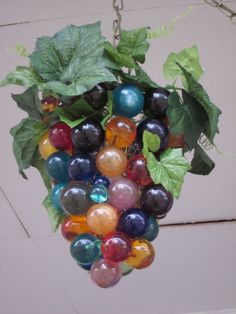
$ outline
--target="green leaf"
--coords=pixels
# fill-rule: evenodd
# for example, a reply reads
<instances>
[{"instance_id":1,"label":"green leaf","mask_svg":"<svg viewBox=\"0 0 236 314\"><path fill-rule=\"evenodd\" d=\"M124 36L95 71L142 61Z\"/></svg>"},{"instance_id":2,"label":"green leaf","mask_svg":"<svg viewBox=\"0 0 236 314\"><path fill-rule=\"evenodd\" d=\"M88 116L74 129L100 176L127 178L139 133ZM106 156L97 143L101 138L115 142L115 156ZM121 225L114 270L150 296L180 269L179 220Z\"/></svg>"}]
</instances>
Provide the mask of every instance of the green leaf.
<instances>
[{"instance_id":1,"label":"green leaf","mask_svg":"<svg viewBox=\"0 0 236 314\"><path fill-rule=\"evenodd\" d=\"M79 95L91 89L100 82L116 80L114 75L106 68L103 55L104 49L104 39L101 34L100 22L97 23L80 26L69 25L57 33L52 37L42 37L37 40L35 51L30 56L31 63L36 72L48 82L40 85L41 88L51 90L62 95L69 96Z\"/></svg>"},{"instance_id":2,"label":"green leaf","mask_svg":"<svg viewBox=\"0 0 236 314\"><path fill-rule=\"evenodd\" d=\"M67 217L65 213L60 213L52 206L51 199L51 192L49 192L49 193L46 197L43 202L44 207L46 208L49 219L51 224L52 230L54 232L57 230L60 225L64 220Z\"/></svg>"},{"instance_id":3,"label":"green leaf","mask_svg":"<svg viewBox=\"0 0 236 314\"><path fill-rule=\"evenodd\" d=\"M137 68L137 65L133 57L127 54L119 52L116 48L112 46L110 42L106 42L104 45L105 50L119 67L136 68Z\"/></svg>"},{"instance_id":4,"label":"green leaf","mask_svg":"<svg viewBox=\"0 0 236 314\"><path fill-rule=\"evenodd\" d=\"M66 105L59 107L55 110L55 112L61 119L65 121L65 119L66 119L73 122L79 119L84 119L84 118L93 116L94 117L101 117L101 112L97 111L91 106L82 98L81 98L75 102L71 105Z\"/></svg>"},{"instance_id":5,"label":"green leaf","mask_svg":"<svg viewBox=\"0 0 236 314\"><path fill-rule=\"evenodd\" d=\"M183 157L182 153L182 149L168 149L162 153L160 157L160 161L158 161L152 153L149 153L147 157L147 167L150 173L150 175L154 183L164 185L165 189L172 193L175 198L179 198L179 197L186 172L191 169L191 167L187 160Z\"/></svg>"},{"instance_id":6,"label":"green leaf","mask_svg":"<svg viewBox=\"0 0 236 314\"><path fill-rule=\"evenodd\" d=\"M193 45L192 47L184 49L178 53L170 53L168 57L163 66L163 72L166 79L171 80L175 80L178 76L182 74L182 72L179 66L177 65L179 64L188 71L189 71L195 80L198 80L201 76L203 74L203 70L200 64L199 57L199 53L198 49L196 45ZM185 76L182 76L182 80L184 88L185 87L187 87L186 80Z\"/></svg>"},{"instance_id":7,"label":"green leaf","mask_svg":"<svg viewBox=\"0 0 236 314\"><path fill-rule=\"evenodd\" d=\"M123 72L119 74L124 82L131 83L136 85L142 89L146 90L144 89L156 88L160 86L153 81L151 79L144 70L139 67L136 71L136 75L130 75Z\"/></svg>"},{"instance_id":8,"label":"green leaf","mask_svg":"<svg viewBox=\"0 0 236 314\"><path fill-rule=\"evenodd\" d=\"M24 66L18 66L15 71L12 72L6 75L6 77L1 81L0 86L1 87L11 84L19 85L22 86L26 87L30 87L34 85L39 84L43 82L43 79L35 72L33 68Z\"/></svg>"},{"instance_id":9,"label":"green leaf","mask_svg":"<svg viewBox=\"0 0 236 314\"><path fill-rule=\"evenodd\" d=\"M36 144L40 144L39 143L41 139L45 132L46 134L47 130L48 132L49 126L41 121L34 121L36 122L32 125L34 133L33 135L33 139Z\"/></svg>"},{"instance_id":10,"label":"green leaf","mask_svg":"<svg viewBox=\"0 0 236 314\"><path fill-rule=\"evenodd\" d=\"M106 124L108 120L112 117L113 111L113 102L112 91L108 91L108 96L107 111L108 111L106 116L102 119L101 124L104 129L106 128Z\"/></svg>"},{"instance_id":11,"label":"green leaf","mask_svg":"<svg viewBox=\"0 0 236 314\"><path fill-rule=\"evenodd\" d=\"M137 61L141 63L144 63L145 59L145 55L150 45L148 41L147 40L147 26L142 28L131 30L122 30L120 34L120 40L117 49L120 53L128 55L132 57Z\"/></svg>"},{"instance_id":12,"label":"green leaf","mask_svg":"<svg viewBox=\"0 0 236 314\"><path fill-rule=\"evenodd\" d=\"M38 90L37 86L33 86L29 88L26 91L21 94L12 94L12 98L17 104L19 108L27 112L29 116L36 119L40 119L42 116L42 108L40 100L38 96Z\"/></svg>"},{"instance_id":13,"label":"green leaf","mask_svg":"<svg viewBox=\"0 0 236 314\"><path fill-rule=\"evenodd\" d=\"M143 148L142 152L145 158L149 157L148 156L149 150L152 152L157 152L160 147L160 137L157 135L152 133L145 130L144 129L143 138Z\"/></svg>"},{"instance_id":14,"label":"green leaf","mask_svg":"<svg viewBox=\"0 0 236 314\"><path fill-rule=\"evenodd\" d=\"M180 97L176 91L172 92L168 98L168 105L167 114L169 121L170 125L169 125L171 133L176 134L183 134L185 142L188 146L188 149L191 150L197 145L198 140L200 136L205 130L206 126L208 122L208 117L205 111L195 98L194 98L184 90L182 91L183 99L181 101Z\"/></svg>"},{"instance_id":15,"label":"green leaf","mask_svg":"<svg viewBox=\"0 0 236 314\"><path fill-rule=\"evenodd\" d=\"M34 131L33 126L34 124L37 120L30 118L26 118L21 121L17 126L13 127L10 131L11 135L14 137L13 142L13 151L20 171L24 170L22 169L27 169L31 164L37 145L34 140Z\"/></svg>"},{"instance_id":16,"label":"green leaf","mask_svg":"<svg viewBox=\"0 0 236 314\"><path fill-rule=\"evenodd\" d=\"M39 149L36 149L31 162L31 165L37 169L41 175L46 188L48 189L46 190L50 190L52 185L50 177L49 177L45 167L45 161L41 156L38 150Z\"/></svg>"},{"instance_id":17,"label":"green leaf","mask_svg":"<svg viewBox=\"0 0 236 314\"><path fill-rule=\"evenodd\" d=\"M81 118L73 121L70 120L64 116L62 115L64 114L60 114L60 121L64 122L72 128L73 128L81 123L86 120L86 117Z\"/></svg>"},{"instance_id":18,"label":"green leaf","mask_svg":"<svg viewBox=\"0 0 236 314\"><path fill-rule=\"evenodd\" d=\"M188 171L194 174L203 175L207 175L214 169L215 165L215 164L206 153L198 144L195 148L194 153L193 160L192 158L191 164L192 168Z\"/></svg>"},{"instance_id":19,"label":"green leaf","mask_svg":"<svg viewBox=\"0 0 236 314\"><path fill-rule=\"evenodd\" d=\"M209 121L209 122L204 133L212 143L214 138L214 137L216 133L219 133L218 127L218 123L219 117L221 113L221 110L212 103L207 93L202 86L202 85L197 82L190 72L189 72L179 64L178 65L182 72L187 82L188 86L188 91L191 96L195 98L205 111L208 117Z\"/></svg>"}]
</instances>

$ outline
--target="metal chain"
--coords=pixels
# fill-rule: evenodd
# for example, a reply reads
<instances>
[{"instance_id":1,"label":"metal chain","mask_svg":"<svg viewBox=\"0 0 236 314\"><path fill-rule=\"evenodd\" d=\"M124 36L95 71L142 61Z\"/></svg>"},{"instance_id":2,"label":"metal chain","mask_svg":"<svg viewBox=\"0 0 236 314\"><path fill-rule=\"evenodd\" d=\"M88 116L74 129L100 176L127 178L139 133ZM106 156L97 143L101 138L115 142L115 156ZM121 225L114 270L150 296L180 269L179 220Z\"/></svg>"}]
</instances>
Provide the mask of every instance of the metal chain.
<instances>
[{"instance_id":1,"label":"metal chain","mask_svg":"<svg viewBox=\"0 0 236 314\"><path fill-rule=\"evenodd\" d=\"M113 0L113 8L116 14L116 18L113 22L113 46L116 46L117 42L118 41L120 37L121 27L121 15L120 11L122 11L124 7L124 5L123 0L119 0L119 4L117 0Z\"/></svg>"},{"instance_id":2,"label":"metal chain","mask_svg":"<svg viewBox=\"0 0 236 314\"><path fill-rule=\"evenodd\" d=\"M205 2L206 3L214 7L215 7L226 16L229 17L232 23L236 24L236 12L234 11L230 8L224 4L222 0L221 1L215 0L204 0Z\"/></svg>"}]
</instances>

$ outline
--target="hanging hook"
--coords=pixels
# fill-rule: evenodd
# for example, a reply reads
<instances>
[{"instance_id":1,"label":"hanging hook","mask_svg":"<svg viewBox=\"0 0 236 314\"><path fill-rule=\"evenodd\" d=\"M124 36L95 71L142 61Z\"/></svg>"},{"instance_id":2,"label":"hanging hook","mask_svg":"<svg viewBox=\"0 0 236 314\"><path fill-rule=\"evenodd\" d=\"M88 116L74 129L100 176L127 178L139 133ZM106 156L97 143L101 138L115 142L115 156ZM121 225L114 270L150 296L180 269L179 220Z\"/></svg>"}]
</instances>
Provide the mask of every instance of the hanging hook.
<instances>
[{"instance_id":1,"label":"hanging hook","mask_svg":"<svg viewBox=\"0 0 236 314\"><path fill-rule=\"evenodd\" d=\"M116 14L116 18L113 22L113 46L116 46L116 44L120 37L121 27L121 15L120 11L122 11L124 7L124 5L123 0L120 0L118 4L118 2L117 0L113 0L113 8Z\"/></svg>"}]
</instances>

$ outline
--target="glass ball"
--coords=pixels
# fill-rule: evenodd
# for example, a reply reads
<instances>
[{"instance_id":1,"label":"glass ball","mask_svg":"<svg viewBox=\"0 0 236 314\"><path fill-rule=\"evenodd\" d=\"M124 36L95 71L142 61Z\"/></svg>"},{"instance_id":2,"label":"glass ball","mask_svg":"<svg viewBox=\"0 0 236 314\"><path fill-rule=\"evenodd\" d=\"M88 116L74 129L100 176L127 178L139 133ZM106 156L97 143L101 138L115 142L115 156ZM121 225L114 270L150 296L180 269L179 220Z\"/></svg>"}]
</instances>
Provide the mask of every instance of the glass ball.
<instances>
[{"instance_id":1,"label":"glass ball","mask_svg":"<svg viewBox=\"0 0 236 314\"><path fill-rule=\"evenodd\" d=\"M81 215L86 214L86 213L88 209L91 205L90 196L90 190L88 186L80 182L72 181L62 190L60 201L61 201L61 205L65 212L66 212L71 215Z\"/></svg>"},{"instance_id":2,"label":"glass ball","mask_svg":"<svg viewBox=\"0 0 236 314\"><path fill-rule=\"evenodd\" d=\"M87 119L72 129L72 139L73 143L77 149L79 151L83 153L88 153L96 151L99 147L103 144L105 135L104 131L100 123L91 119Z\"/></svg>"},{"instance_id":3,"label":"glass ball","mask_svg":"<svg viewBox=\"0 0 236 314\"><path fill-rule=\"evenodd\" d=\"M120 262L120 266L122 271L122 276L125 276L131 273L131 272L135 269L128 264L126 263L128 262Z\"/></svg>"},{"instance_id":4,"label":"glass ball","mask_svg":"<svg viewBox=\"0 0 236 314\"><path fill-rule=\"evenodd\" d=\"M89 233L85 233L78 235L71 243L70 247L70 251L72 256L79 264L86 265L94 263L99 257L101 252L100 251L100 245L101 241L95 236Z\"/></svg>"},{"instance_id":5,"label":"glass ball","mask_svg":"<svg viewBox=\"0 0 236 314\"><path fill-rule=\"evenodd\" d=\"M49 134L49 139L52 145L56 148L60 150L69 150L72 148L71 129L66 123L62 122L58 122L50 129Z\"/></svg>"},{"instance_id":6,"label":"glass ball","mask_svg":"<svg viewBox=\"0 0 236 314\"><path fill-rule=\"evenodd\" d=\"M162 119L166 117L166 112L168 105L168 98L170 94L170 92L166 89L161 87L157 87L159 88L148 90L150 91L146 92L145 97L144 111L147 116L153 117L158 119Z\"/></svg>"},{"instance_id":7,"label":"glass ball","mask_svg":"<svg viewBox=\"0 0 236 314\"><path fill-rule=\"evenodd\" d=\"M63 207L62 209L60 198L62 190L65 188L66 184L67 183L57 183L53 188L51 192L51 201L54 208L59 212L63 212Z\"/></svg>"},{"instance_id":8,"label":"glass ball","mask_svg":"<svg viewBox=\"0 0 236 314\"><path fill-rule=\"evenodd\" d=\"M110 185L108 190L109 192L109 203L113 206L117 208L119 210L124 210L135 206L138 200L139 194L138 190L138 186L133 182L132 181L125 178L121 178L114 180Z\"/></svg>"},{"instance_id":9,"label":"glass ball","mask_svg":"<svg viewBox=\"0 0 236 314\"><path fill-rule=\"evenodd\" d=\"M49 112L49 113L54 111L59 104L59 100L51 96L48 96L44 98L41 102L42 104L42 108L44 112Z\"/></svg>"},{"instance_id":10,"label":"glass ball","mask_svg":"<svg viewBox=\"0 0 236 314\"><path fill-rule=\"evenodd\" d=\"M127 178L135 182L136 184L144 186L149 184L152 183L152 178L151 180L150 174L147 168L147 164L146 160L142 154L141 154L131 157L128 161L128 162L126 170Z\"/></svg>"},{"instance_id":11,"label":"glass ball","mask_svg":"<svg viewBox=\"0 0 236 314\"><path fill-rule=\"evenodd\" d=\"M120 232L115 232L104 237L101 246L101 251L103 256L105 260L113 261L114 262L120 262L126 260L129 256L131 252L131 241L128 236Z\"/></svg>"},{"instance_id":12,"label":"glass ball","mask_svg":"<svg viewBox=\"0 0 236 314\"><path fill-rule=\"evenodd\" d=\"M99 151L97 155L96 162L97 169L105 176L115 177L121 175L125 170L127 163L127 157L124 152L124 151L118 148L111 146L106 146Z\"/></svg>"},{"instance_id":13,"label":"glass ball","mask_svg":"<svg viewBox=\"0 0 236 314\"><path fill-rule=\"evenodd\" d=\"M118 219L118 214L115 208L110 205L106 203L102 203L100 204L96 204L90 207L87 213L87 221L88 225L92 231L96 234L100 236L103 236L108 234L114 231L117 225Z\"/></svg>"},{"instance_id":14,"label":"glass ball","mask_svg":"<svg viewBox=\"0 0 236 314\"><path fill-rule=\"evenodd\" d=\"M108 144L114 146L114 147L123 148L127 147L133 143L136 137L136 127L134 123L129 119L125 117L118 116L110 120L106 126L106 133L105 131L106 140Z\"/></svg>"},{"instance_id":15,"label":"glass ball","mask_svg":"<svg viewBox=\"0 0 236 314\"><path fill-rule=\"evenodd\" d=\"M93 183L95 185L99 185L97 184L105 186L107 188L109 187L110 183L109 179L107 177L100 175L96 175L94 180Z\"/></svg>"},{"instance_id":16,"label":"glass ball","mask_svg":"<svg viewBox=\"0 0 236 314\"><path fill-rule=\"evenodd\" d=\"M155 257L155 253L154 249L152 245L149 241L142 239L137 239L132 242L132 249L131 254L127 260L126 259L127 264L134 268L139 269L145 268L149 266L153 261Z\"/></svg>"},{"instance_id":17,"label":"glass ball","mask_svg":"<svg viewBox=\"0 0 236 314\"><path fill-rule=\"evenodd\" d=\"M90 106L97 110L105 106L108 100L107 89L105 85L105 84L100 83L100 84L95 85L93 89L83 94L83 98L87 101Z\"/></svg>"},{"instance_id":18,"label":"glass ball","mask_svg":"<svg viewBox=\"0 0 236 314\"><path fill-rule=\"evenodd\" d=\"M136 139L131 145L127 147L127 155L129 156L138 155L136 154L141 154L142 146L140 141L136 138Z\"/></svg>"},{"instance_id":19,"label":"glass ball","mask_svg":"<svg viewBox=\"0 0 236 314\"><path fill-rule=\"evenodd\" d=\"M141 209L135 208L131 208L122 213L120 217L119 218L118 225L117 229L122 232L130 236L131 237L142 236L146 231L148 227L148 216Z\"/></svg>"},{"instance_id":20,"label":"glass ball","mask_svg":"<svg viewBox=\"0 0 236 314\"><path fill-rule=\"evenodd\" d=\"M143 209L145 210L151 214L155 215L158 219L164 218L173 205L173 198L172 194L165 189L165 188L160 185L154 185L154 184L144 188L140 199L140 203Z\"/></svg>"},{"instance_id":21,"label":"glass ball","mask_svg":"<svg viewBox=\"0 0 236 314\"><path fill-rule=\"evenodd\" d=\"M151 242L158 236L159 230L159 226L155 217L151 215L149 215L149 225L146 231L142 237L142 238Z\"/></svg>"},{"instance_id":22,"label":"glass ball","mask_svg":"<svg viewBox=\"0 0 236 314\"><path fill-rule=\"evenodd\" d=\"M105 288L111 287L117 284L119 281L122 275L122 271L120 266L119 263L116 263L102 259L97 261L92 265L90 272L90 275L93 282L100 287Z\"/></svg>"},{"instance_id":23,"label":"glass ball","mask_svg":"<svg viewBox=\"0 0 236 314\"><path fill-rule=\"evenodd\" d=\"M161 122L158 120L149 118L144 120L138 125L137 132L139 140L142 141L143 135L144 130L157 135L160 137L160 149L163 149L167 144L168 140L168 136L169 132L167 127Z\"/></svg>"},{"instance_id":24,"label":"glass ball","mask_svg":"<svg viewBox=\"0 0 236 314\"><path fill-rule=\"evenodd\" d=\"M144 104L144 97L142 92L139 88L134 85L128 84L122 84L114 89L113 92L113 108L114 114L124 116L130 118L134 117L142 111Z\"/></svg>"},{"instance_id":25,"label":"glass ball","mask_svg":"<svg viewBox=\"0 0 236 314\"><path fill-rule=\"evenodd\" d=\"M80 216L70 216L64 220L64 221L61 226L61 231L63 236L66 240L71 241L78 235L85 233L90 233L91 231L87 224L87 221L86 216L82 215Z\"/></svg>"},{"instance_id":26,"label":"glass ball","mask_svg":"<svg viewBox=\"0 0 236 314\"><path fill-rule=\"evenodd\" d=\"M89 272L91 270L92 264L88 264L84 265L79 263L77 263L78 266L83 269Z\"/></svg>"},{"instance_id":27,"label":"glass ball","mask_svg":"<svg viewBox=\"0 0 236 314\"><path fill-rule=\"evenodd\" d=\"M50 143L49 138L49 132L46 132L42 137L40 140L39 145L39 151L42 158L46 160L51 154L57 151L59 151Z\"/></svg>"},{"instance_id":28,"label":"glass ball","mask_svg":"<svg viewBox=\"0 0 236 314\"><path fill-rule=\"evenodd\" d=\"M108 197L108 193L107 188L103 185L97 184L93 186L90 193L90 198L93 202L98 203L103 203L107 201Z\"/></svg>"},{"instance_id":29,"label":"glass ball","mask_svg":"<svg viewBox=\"0 0 236 314\"><path fill-rule=\"evenodd\" d=\"M85 154L77 154L72 157L71 158L68 164L68 171L70 176L72 180L83 181L89 181L95 175L96 171L96 164L95 160L91 155Z\"/></svg>"},{"instance_id":30,"label":"glass ball","mask_svg":"<svg viewBox=\"0 0 236 314\"><path fill-rule=\"evenodd\" d=\"M46 166L46 169L50 177L54 180L58 182L65 182L69 180L69 176L67 168L68 168L68 163L70 159L70 156L64 152L56 152L52 154L47 158L45 166Z\"/></svg>"}]
</instances>

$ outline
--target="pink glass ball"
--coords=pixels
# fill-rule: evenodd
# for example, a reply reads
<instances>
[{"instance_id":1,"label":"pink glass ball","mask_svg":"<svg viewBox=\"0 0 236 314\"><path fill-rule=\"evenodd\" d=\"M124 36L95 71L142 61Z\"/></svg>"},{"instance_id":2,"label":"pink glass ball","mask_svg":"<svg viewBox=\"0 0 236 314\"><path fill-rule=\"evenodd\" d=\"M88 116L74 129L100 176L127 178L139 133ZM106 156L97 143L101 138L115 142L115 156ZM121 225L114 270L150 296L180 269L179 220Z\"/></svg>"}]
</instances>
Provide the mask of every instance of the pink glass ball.
<instances>
[{"instance_id":1,"label":"pink glass ball","mask_svg":"<svg viewBox=\"0 0 236 314\"><path fill-rule=\"evenodd\" d=\"M121 178L114 180L110 185L108 190L109 194L109 203L113 206L117 208L119 210L124 210L130 208L135 207L136 204L138 200L139 195L138 192L138 186L133 182L132 181L125 178Z\"/></svg>"},{"instance_id":2,"label":"pink glass ball","mask_svg":"<svg viewBox=\"0 0 236 314\"><path fill-rule=\"evenodd\" d=\"M101 247L102 254L105 260L107 260L115 262L120 262L126 260L129 256L131 252L131 241L128 236L120 232L115 232L115 233L108 235L104 237L102 242Z\"/></svg>"},{"instance_id":3,"label":"pink glass ball","mask_svg":"<svg viewBox=\"0 0 236 314\"><path fill-rule=\"evenodd\" d=\"M105 288L111 287L117 284L119 281L122 275L122 271L120 265L116 263L102 259L101 259L93 263L90 272L90 276L94 283L100 287Z\"/></svg>"}]
</instances>

